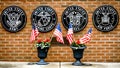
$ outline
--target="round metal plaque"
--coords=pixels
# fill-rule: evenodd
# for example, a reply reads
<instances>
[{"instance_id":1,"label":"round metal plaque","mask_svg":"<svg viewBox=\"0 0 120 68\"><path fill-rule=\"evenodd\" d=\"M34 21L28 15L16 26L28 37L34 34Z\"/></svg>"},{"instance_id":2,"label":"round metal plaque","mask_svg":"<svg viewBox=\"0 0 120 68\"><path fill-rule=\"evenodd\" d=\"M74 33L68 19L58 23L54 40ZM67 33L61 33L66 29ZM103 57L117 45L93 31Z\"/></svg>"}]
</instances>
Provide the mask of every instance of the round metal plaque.
<instances>
[{"instance_id":1,"label":"round metal plaque","mask_svg":"<svg viewBox=\"0 0 120 68\"><path fill-rule=\"evenodd\" d=\"M26 24L26 15L25 11L21 8L17 6L10 6L6 8L2 11L1 15L1 19L3 28L6 28L4 29L10 32L17 32L24 28Z\"/></svg>"},{"instance_id":2,"label":"round metal plaque","mask_svg":"<svg viewBox=\"0 0 120 68\"><path fill-rule=\"evenodd\" d=\"M111 31L116 27L119 21L119 16L117 15L119 15L115 8L112 6L108 5L104 5L99 7L94 11L93 18L93 23L96 28L100 31L106 32Z\"/></svg>"},{"instance_id":3,"label":"round metal plaque","mask_svg":"<svg viewBox=\"0 0 120 68\"><path fill-rule=\"evenodd\" d=\"M76 32L78 32L84 29L88 22L88 16L86 10L79 6L77 6L73 5L75 6L70 6L65 9L62 15L62 22L65 28L68 29L69 25L68 27L69 23L72 23L73 27L73 31Z\"/></svg>"},{"instance_id":4,"label":"round metal plaque","mask_svg":"<svg viewBox=\"0 0 120 68\"><path fill-rule=\"evenodd\" d=\"M37 27L40 32L48 32L52 30L56 25L57 21L57 15L55 11L55 10L48 6L40 6L36 8L33 12L31 18L32 23L35 23Z\"/></svg>"}]
</instances>

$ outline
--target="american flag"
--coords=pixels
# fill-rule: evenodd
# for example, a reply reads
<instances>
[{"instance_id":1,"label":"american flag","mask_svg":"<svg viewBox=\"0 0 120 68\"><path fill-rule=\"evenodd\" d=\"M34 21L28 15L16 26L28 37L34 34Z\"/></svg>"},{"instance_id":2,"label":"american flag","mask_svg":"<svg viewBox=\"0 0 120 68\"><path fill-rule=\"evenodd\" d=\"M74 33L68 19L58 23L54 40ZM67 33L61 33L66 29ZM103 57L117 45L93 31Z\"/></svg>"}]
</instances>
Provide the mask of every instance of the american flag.
<instances>
[{"instance_id":1,"label":"american flag","mask_svg":"<svg viewBox=\"0 0 120 68\"><path fill-rule=\"evenodd\" d=\"M33 42L39 34L39 32L36 26L36 25L33 24L32 26L32 30L30 40L30 42Z\"/></svg>"},{"instance_id":2,"label":"american flag","mask_svg":"<svg viewBox=\"0 0 120 68\"><path fill-rule=\"evenodd\" d=\"M92 28L90 28L87 33L88 34L86 34L81 38L79 40L81 44L83 44L89 42L91 39Z\"/></svg>"},{"instance_id":3,"label":"american flag","mask_svg":"<svg viewBox=\"0 0 120 68\"><path fill-rule=\"evenodd\" d=\"M73 30L72 25L73 24L69 23L69 27L68 32L66 38L69 42L71 45L73 41Z\"/></svg>"},{"instance_id":4,"label":"american flag","mask_svg":"<svg viewBox=\"0 0 120 68\"><path fill-rule=\"evenodd\" d=\"M54 32L55 37L56 35L56 40L59 42L64 44L63 36L62 35L61 30L59 22Z\"/></svg>"}]
</instances>

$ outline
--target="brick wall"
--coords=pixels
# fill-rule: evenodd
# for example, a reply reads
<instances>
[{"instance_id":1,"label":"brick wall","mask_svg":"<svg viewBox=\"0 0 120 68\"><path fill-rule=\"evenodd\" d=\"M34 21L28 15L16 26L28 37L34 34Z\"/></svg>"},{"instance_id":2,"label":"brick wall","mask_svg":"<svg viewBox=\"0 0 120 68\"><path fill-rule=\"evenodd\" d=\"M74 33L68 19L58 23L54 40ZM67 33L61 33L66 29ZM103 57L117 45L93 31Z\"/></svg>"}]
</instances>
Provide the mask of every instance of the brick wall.
<instances>
[{"instance_id":1,"label":"brick wall","mask_svg":"<svg viewBox=\"0 0 120 68\"><path fill-rule=\"evenodd\" d=\"M5 30L0 24L0 61L33 61L35 62L39 60L39 59L37 56L37 54L36 49L32 49L32 48L34 44L29 43L29 41L31 30L31 22L30 17L31 19L31 14L35 8L41 5L46 5L50 6L57 12L58 18L58 22L60 22L62 28L62 32L64 37L66 36L67 31L63 26L61 21L61 17L62 13L67 6L74 5L78 5L82 7L87 10L88 16L88 23L84 30L74 34L75 38L76 39L77 39L83 36L91 26L93 29L93 34L91 42L87 43L87 49L85 49L84 56L82 60L82 61L89 62L120 62L120 27L119 23L118 25L113 31L104 33L99 31L93 26L92 19L92 15L95 9L100 6L106 4L108 4L114 6L118 12L120 17L120 1L118 0L106 0L108 1L100 0L0 0L0 14L4 8L5 9L8 6L15 5L19 6L23 9L24 9L27 15L27 23L24 29L23 29L19 32L15 33L11 33L6 31ZM68 44L63 45L56 43L57 44L52 44L50 49L48 53L48 58L47 56L46 61L50 61L54 62L61 61L72 61L72 63L75 59L73 58L72 51L69 46ZM40 33L39 38L51 37L52 34L54 30L53 31L46 33ZM120 21L120 18L119 19Z\"/></svg>"}]
</instances>

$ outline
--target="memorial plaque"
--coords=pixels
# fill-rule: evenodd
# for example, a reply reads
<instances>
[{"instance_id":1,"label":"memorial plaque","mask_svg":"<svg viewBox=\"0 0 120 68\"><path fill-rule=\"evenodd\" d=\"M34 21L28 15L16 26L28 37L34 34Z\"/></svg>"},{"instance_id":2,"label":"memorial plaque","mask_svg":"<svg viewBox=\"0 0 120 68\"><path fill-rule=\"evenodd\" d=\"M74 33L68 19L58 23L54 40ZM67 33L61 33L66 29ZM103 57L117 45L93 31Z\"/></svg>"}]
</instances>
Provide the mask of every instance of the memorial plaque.
<instances>
[{"instance_id":1,"label":"memorial plaque","mask_svg":"<svg viewBox=\"0 0 120 68\"><path fill-rule=\"evenodd\" d=\"M62 15L62 22L65 28L68 29L69 25L68 27L69 23L72 23L73 29L74 32L78 32L84 29L88 22L88 16L86 10L79 6L72 5L74 6L70 6L65 9Z\"/></svg>"},{"instance_id":2,"label":"memorial plaque","mask_svg":"<svg viewBox=\"0 0 120 68\"><path fill-rule=\"evenodd\" d=\"M24 28L26 24L26 15L25 11L21 8L17 6L10 6L6 8L2 11L1 15L1 19L3 28L6 28L4 29L10 32L17 32Z\"/></svg>"},{"instance_id":3,"label":"memorial plaque","mask_svg":"<svg viewBox=\"0 0 120 68\"><path fill-rule=\"evenodd\" d=\"M55 10L48 6L40 6L36 8L33 12L31 18L32 23L36 24L36 26L40 32L48 32L52 30L56 25L57 21L57 15L55 11Z\"/></svg>"},{"instance_id":4,"label":"memorial plaque","mask_svg":"<svg viewBox=\"0 0 120 68\"><path fill-rule=\"evenodd\" d=\"M115 8L112 6L108 5L104 5L99 7L94 11L93 18L93 23L96 28L100 31L107 32L113 30L118 24L119 20L119 16L117 15L119 15Z\"/></svg>"}]
</instances>

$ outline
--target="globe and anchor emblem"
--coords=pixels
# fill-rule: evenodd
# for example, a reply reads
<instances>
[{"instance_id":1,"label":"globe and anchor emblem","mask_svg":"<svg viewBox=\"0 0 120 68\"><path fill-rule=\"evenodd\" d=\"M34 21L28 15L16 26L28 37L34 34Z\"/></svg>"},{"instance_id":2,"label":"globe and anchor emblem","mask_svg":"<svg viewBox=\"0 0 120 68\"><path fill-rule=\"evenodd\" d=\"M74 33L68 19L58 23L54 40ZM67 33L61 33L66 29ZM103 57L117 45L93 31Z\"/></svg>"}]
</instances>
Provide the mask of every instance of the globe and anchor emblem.
<instances>
[{"instance_id":1,"label":"globe and anchor emblem","mask_svg":"<svg viewBox=\"0 0 120 68\"><path fill-rule=\"evenodd\" d=\"M36 26L40 32L49 32L50 31L56 26L57 22L57 15L54 9L53 9L49 6L40 6L36 8L33 12L31 16L31 22L35 24L36 24Z\"/></svg>"}]
</instances>

